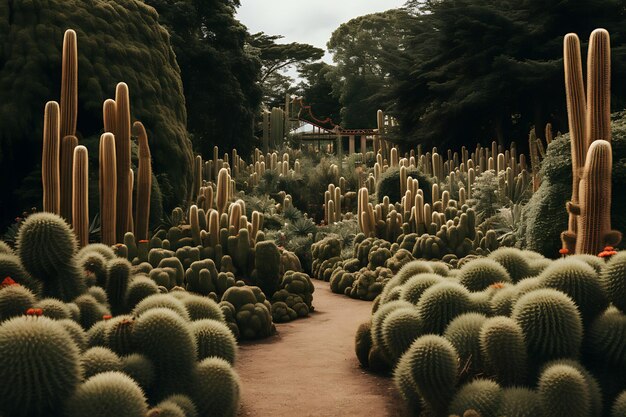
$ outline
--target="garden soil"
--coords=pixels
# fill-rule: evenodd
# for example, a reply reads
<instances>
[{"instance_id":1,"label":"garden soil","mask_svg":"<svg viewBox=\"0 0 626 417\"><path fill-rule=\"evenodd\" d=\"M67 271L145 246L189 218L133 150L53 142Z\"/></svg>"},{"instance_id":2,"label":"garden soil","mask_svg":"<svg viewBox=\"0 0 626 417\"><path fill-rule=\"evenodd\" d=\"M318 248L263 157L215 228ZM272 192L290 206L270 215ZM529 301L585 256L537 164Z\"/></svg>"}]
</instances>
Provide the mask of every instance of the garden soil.
<instances>
[{"instance_id":1,"label":"garden soil","mask_svg":"<svg viewBox=\"0 0 626 417\"><path fill-rule=\"evenodd\" d=\"M381 417L391 416L408 417L402 400L394 387L391 377L372 374L361 368L354 351L354 336L359 325L370 318L372 303L353 299L330 292L329 283L313 280L315 287L313 303L315 310L309 317L282 324L277 324L277 335L258 341L240 343L236 366L242 385L240 417L345 417L352 416Z\"/></svg>"}]
</instances>

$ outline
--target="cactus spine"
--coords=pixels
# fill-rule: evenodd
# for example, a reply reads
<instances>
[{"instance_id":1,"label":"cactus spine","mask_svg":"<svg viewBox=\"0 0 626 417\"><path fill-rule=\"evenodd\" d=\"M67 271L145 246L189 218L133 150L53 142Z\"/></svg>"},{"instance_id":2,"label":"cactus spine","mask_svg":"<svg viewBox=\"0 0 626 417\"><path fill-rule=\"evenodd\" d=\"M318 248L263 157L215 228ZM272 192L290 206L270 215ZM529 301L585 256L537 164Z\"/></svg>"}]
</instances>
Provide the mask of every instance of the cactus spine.
<instances>
[{"instance_id":1,"label":"cactus spine","mask_svg":"<svg viewBox=\"0 0 626 417\"><path fill-rule=\"evenodd\" d=\"M59 164L60 142L60 128L59 124L60 112L58 102L50 101L46 103L44 114L43 142L42 161L43 204L43 211L59 214L60 210L60 177Z\"/></svg>"},{"instance_id":2,"label":"cactus spine","mask_svg":"<svg viewBox=\"0 0 626 417\"><path fill-rule=\"evenodd\" d=\"M107 245L112 245L116 243L116 212L117 188L116 157L115 140L113 134L109 133L105 133L100 137L99 158L99 181L100 201L101 235L101 242ZM105 113L107 107L105 101Z\"/></svg>"},{"instance_id":3,"label":"cactus spine","mask_svg":"<svg viewBox=\"0 0 626 417\"><path fill-rule=\"evenodd\" d=\"M133 128L138 141L138 162L135 219L135 234L138 240L144 240L148 239L149 231L150 204L152 181L152 177L151 154L148 142L146 131L142 123L138 121L133 124Z\"/></svg>"},{"instance_id":4,"label":"cactus spine","mask_svg":"<svg viewBox=\"0 0 626 417\"><path fill-rule=\"evenodd\" d=\"M87 148L81 145L76 147L74 151L73 162L72 214L72 225L78 241L79 247L86 246L89 242L89 215L88 192L88 153Z\"/></svg>"}]
</instances>

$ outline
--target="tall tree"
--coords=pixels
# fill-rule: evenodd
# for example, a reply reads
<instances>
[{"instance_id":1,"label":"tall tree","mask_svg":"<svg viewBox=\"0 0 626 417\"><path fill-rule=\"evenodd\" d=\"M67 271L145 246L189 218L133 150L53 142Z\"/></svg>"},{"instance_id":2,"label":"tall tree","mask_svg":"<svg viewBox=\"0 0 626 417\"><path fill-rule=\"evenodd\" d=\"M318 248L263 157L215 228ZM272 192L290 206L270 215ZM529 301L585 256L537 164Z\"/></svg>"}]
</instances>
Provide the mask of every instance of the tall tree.
<instances>
[{"instance_id":1,"label":"tall tree","mask_svg":"<svg viewBox=\"0 0 626 417\"><path fill-rule=\"evenodd\" d=\"M569 32L577 32L584 41L594 27L606 27L612 34L613 71L624 68L624 0L572 0L526 1L494 0L441 0L437 1L410 1L408 6L415 16L411 39L392 76L392 87L386 95L393 113L400 120L401 134L398 139L407 141L458 146L472 142L496 139L502 143L525 139L530 126L535 125L541 129L546 122L552 122L556 129L567 130L563 84L562 51L563 36ZM624 95L623 82L619 78L612 88L618 103Z\"/></svg>"},{"instance_id":2,"label":"tall tree","mask_svg":"<svg viewBox=\"0 0 626 417\"><path fill-rule=\"evenodd\" d=\"M297 93L303 97L305 104L310 105L313 113L317 117L324 118L330 118L336 124L341 124L341 116L340 114L341 106L336 96L333 95L332 83L329 79L329 74L333 71L333 66L323 62L317 62L304 66L300 72L303 80L298 87Z\"/></svg>"},{"instance_id":3,"label":"tall tree","mask_svg":"<svg viewBox=\"0 0 626 417\"><path fill-rule=\"evenodd\" d=\"M260 79L263 90L265 104L270 108L284 103L285 94L295 92L296 88L293 77L286 74L287 70L294 68L300 72L307 65L322 58L324 51L312 45L293 42L284 44L276 42L284 37L280 35L268 35L262 32L249 35L248 42L253 52L259 59L262 65Z\"/></svg>"},{"instance_id":4,"label":"tall tree","mask_svg":"<svg viewBox=\"0 0 626 417\"><path fill-rule=\"evenodd\" d=\"M159 19L169 30L181 73L186 102L188 125L196 150L205 155L210 155L215 144L225 151L236 147L242 153L248 153L256 144L253 128L253 122L261 101L262 92L258 84L262 63L246 49L247 29L235 17L236 8L240 5L239 0L144 0L159 12Z\"/></svg>"}]
</instances>

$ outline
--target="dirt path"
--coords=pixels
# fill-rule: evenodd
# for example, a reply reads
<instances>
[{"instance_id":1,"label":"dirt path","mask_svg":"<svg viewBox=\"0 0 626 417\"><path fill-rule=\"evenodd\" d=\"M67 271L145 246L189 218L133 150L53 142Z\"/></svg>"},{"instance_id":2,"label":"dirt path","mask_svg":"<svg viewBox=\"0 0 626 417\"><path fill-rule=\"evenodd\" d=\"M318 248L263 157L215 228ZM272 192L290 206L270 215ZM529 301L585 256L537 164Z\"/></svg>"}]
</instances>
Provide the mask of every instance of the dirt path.
<instances>
[{"instance_id":1,"label":"dirt path","mask_svg":"<svg viewBox=\"0 0 626 417\"><path fill-rule=\"evenodd\" d=\"M277 324L278 335L259 341L241 343L236 368L242 381L242 405L237 416L266 417L303 417L364 416L369 417L404 416L402 402L394 388L390 378L373 375L361 369L354 353L354 337L357 327L370 316L371 303L331 293L328 283L314 280L315 288L313 304L316 310L310 317L283 324Z\"/></svg>"}]
</instances>

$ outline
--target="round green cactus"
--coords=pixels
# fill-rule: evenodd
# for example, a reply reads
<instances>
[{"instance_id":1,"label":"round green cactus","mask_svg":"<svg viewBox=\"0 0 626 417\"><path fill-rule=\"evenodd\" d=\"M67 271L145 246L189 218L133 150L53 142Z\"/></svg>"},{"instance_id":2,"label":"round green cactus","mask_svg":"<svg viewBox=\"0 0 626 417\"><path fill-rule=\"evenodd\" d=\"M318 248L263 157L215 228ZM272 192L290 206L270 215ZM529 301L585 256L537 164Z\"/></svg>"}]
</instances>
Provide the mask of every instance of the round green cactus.
<instances>
[{"instance_id":1,"label":"round green cactus","mask_svg":"<svg viewBox=\"0 0 626 417\"><path fill-rule=\"evenodd\" d=\"M189 294L181 300L189 314L190 320L195 321L197 320L210 319L224 322L224 316L222 311L217 303L209 298L193 294Z\"/></svg>"},{"instance_id":2,"label":"round green cactus","mask_svg":"<svg viewBox=\"0 0 626 417\"><path fill-rule=\"evenodd\" d=\"M82 417L86 416L97 417L124 416L129 417L145 417L148 410L147 401L141 389L133 379L121 372L104 372L93 376L80 385L69 399L65 410L67 417Z\"/></svg>"},{"instance_id":3,"label":"round green cactus","mask_svg":"<svg viewBox=\"0 0 626 417\"><path fill-rule=\"evenodd\" d=\"M13 249L5 242L1 240L0 241L0 254L14 254Z\"/></svg>"},{"instance_id":4,"label":"round green cactus","mask_svg":"<svg viewBox=\"0 0 626 417\"><path fill-rule=\"evenodd\" d=\"M360 324L355 335L355 352L358 359L361 365L366 368L369 367L368 357L372 346L371 325L371 321L367 321Z\"/></svg>"},{"instance_id":5,"label":"round green cactus","mask_svg":"<svg viewBox=\"0 0 626 417\"><path fill-rule=\"evenodd\" d=\"M218 304L224 315L225 322L228 327L238 340L240 339L240 334L239 330L235 316L236 314L236 310L234 306L230 303L226 301L222 301Z\"/></svg>"},{"instance_id":6,"label":"round green cactus","mask_svg":"<svg viewBox=\"0 0 626 417\"><path fill-rule=\"evenodd\" d=\"M626 370L626 315L614 307L610 307L601 315L592 322L588 329L588 332L585 338L585 351L596 361L604 364L609 367L613 367L623 371Z\"/></svg>"},{"instance_id":7,"label":"round green cactus","mask_svg":"<svg viewBox=\"0 0 626 417\"><path fill-rule=\"evenodd\" d=\"M481 328L479 337L482 355L487 365L488 375L493 375L498 382L504 386L523 385L526 379L527 373L527 355L523 331L517 322L509 317L497 316L486 320Z\"/></svg>"},{"instance_id":8,"label":"round green cactus","mask_svg":"<svg viewBox=\"0 0 626 417\"><path fill-rule=\"evenodd\" d=\"M152 387L156 377L156 372L152 363L145 355L134 353L129 355L122 357L122 369L124 373L128 375L140 385L142 389L146 392Z\"/></svg>"},{"instance_id":9,"label":"round green cactus","mask_svg":"<svg viewBox=\"0 0 626 417\"><path fill-rule=\"evenodd\" d=\"M624 313L626 313L626 251L620 251L608 261L605 268L602 272L601 277L613 305L619 309Z\"/></svg>"},{"instance_id":10,"label":"round green cactus","mask_svg":"<svg viewBox=\"0 0 626 417\"><path fill-rule=\"evenodd\" d=\"M382 332L383 348L387 357L394 363L396 362L409 347L413 341L423 334L421 320L416 308L402 308L396 309L389 313L382 321Z\"/></svg>"},{"instance_id":11,"label":"round green cactus","mask_svg":"<svg viewBox=\"0 0 626 417\"><path fill-rule=\"evenodd\" d=\"M138 317L153 309L162 308L166 308L171 310L177 314L186 321L190 320L189 314L183 302L168 294L156 294L147 297L134 307L132 314L137 317Z\"/></svg>"},{"instance_id":12,"label":"round green cactus","mask_svg":"<svg viewBox=\"0 0 626 417\"><path fill-rule=\"evenodd\" d=\"M87 345L90 347L98 346L102 346L106 347L107 345L105 339L105 331L107 323L103 320L102 320L95 323L92 327L88 329L87 334Z\"/></svg>"},{"instance_id":13,"label":"round green cactus","mask_svg":"<svg viewBox=\"0 0 626 417\"><path fill-rule=\"evenodd\" d=\"M458 277L459 283L463 285L470 291L474 292L481 291L496 283L508 283L512 282L511 278L505 268L499 263L492 259L486 258L479 258L466 264L459 270Z\"/></svg>"},{"instance_id":14,"label":"round green cactus","mask_svg":"<svg viewBox=\"0 0 626 417\"><path fill-rule=\"evenodd\" d=\"M159 292L158 288L155 282L149 278L144 276L137 276L128 284L125 300L126 309L130 310L134 309L142 300L152 295L158 294Z\"/></svg>"},{"instance_id":15,"label":"round green cactus","mask_svg":"<svg viewBox=\"0 0 626 417\"><path fill-rule=\"evenodd\" d=\"M221 301L226 301L233 305L237 311L244 305L247 304L254 304L258 301L253 291L248 287L240 287L236 286L228 289L226 291L223 295Z\"/></svg>"},{"instance_id":16,"label":"round green cactus","mask_svg":"<svg viewBox=\"0 0 626 417\"><path fill-rule=\"evenodd\" d=\"M106 288L107 274L107 262L110 261L98 252L94 251L90 251L76 256L77 262L82 269L86 272L87 282L88 285L96 285L102 288Z\"/></svg>"},{"instance_id":17,"label":"round green cactus","mask_svg":"<svg viewBox=\"0 0 626 417\"><path fill-rule=\"evenodd\" d=\"M450 404L448 411L450 414L463 415L466 410L474 410L482 417L500 417L499 410L502 400L503 391L498 383L490 379L478 378L462 386L454 396Z\"/></svg>"},{"instance_id":18,"label":"round green cactus","mask_svg":"<svg viewBox=\"0 0 626 417\"><path fill-rule=\"evenodd\" d=\"M194 336L186 321L179 314L168 308L151 308L136 319L133 331L134 343L138 352L144 354L154 365L156 372L156 380L153 388L155 397L159 399L165 395L184 390L189 386L191 376L196 360L196 354L197 350Z\"/></svg>"},{"instance_id":19,"label":"round green cactus","mask_svg":"<svg viewBox=\"0 0 626 417\"><path fill-rule=\"evenodd\" d=\"M378 347L383 348L384 344L382 325L385 319L391 312L401 308L415 309L415 306L406 301L399 300L395 301L391 301L381 306L372 317L371 331L372 343Z\"/></svg>"},{"instance_id":20,"label":"round green cactus","mask_svg":"<svg viewBox=\"0 0 626 417\"><path fill-rule=\"evenodd\" d=\"M535 391L529 388L523 387L511 387L503 389L501 399L500 407L497 416L504 416L527 417L535 417L543 415L540 403L539 394Z\"/></svg>"},{"instance_id":21,"label":"round green cactus","mask_svg":"<svg viewBox=\"0 0 626 417\"><path fill-rule=\"evenodd\" d=\"M185 417L199 417L196 407L191 399L186 395L176 394L168 397L163 401L165 401L173 403L179 406L183 410Z\"/></svg>"},{"instance_id":22,"label":"round green cactus","mask_svg":"<svg viewBox=\"0 0 626 417\"><path fill-rule=\"evenodd\" d=\"M147 417L186 417L183 409L175 403L170 401L164 400L158 404L153 408L148 411Z\"/></svg>"},{"instance_id":23,"label":"round green cactus","mask_svg":"<svg viewBox=\"0 0 626 417\"><path fill-rule=\"evenodd\" d=\"M280 288L285 290L289 293L299 295L310 310L312 307L313 295L315 288L309 276L305 273L293 271L286 271L280 282Z\"/></svg>"},{"instance_id":24,"label":"round green cactus","mask_svg":"<svg viewBox=\"0 0 626 417\"><path fill-rule=\"evenodd\" d=\"M491 310L494 315L506 316L510 316L514 305L517 300L518 296L518 289L514 286L508 286L500 289L494 293L490 300L490 304Z\"/></svg>"},{"instance_id":25,"label":"round green cactus","mask_svg":"<svg viewBox=\"0 0 626 417\"><path fill-rule=\"evenodd\" d=\"M20 316L26 313L29 308L33 308L36 302L36 297L29 289L18 284L15 284L0 286L0 322L16 316Z\"/></svg>"},{"instance_id":26,"label":"round green cactus","mask_svg":"<svg viewBox=\"0 0 626 417\"><path fill-rule=\"evenodd\" d=\"M87 333L84 330L76 321L69 319L62 319L57 321L68 333L79 349L80 352L83 352L87 349L88 343Z\"/></svg>"},{"instance_id":27,"label":"round green cactus","mask_svg":"<svg viewBox=\"0 0 626 417\"><path fill-rule=\"evenodd\" d=\"M522 279L531 276L531 269L525 253L519 249L508 247L502 247L489 254L489 257L502 265L507 271L512 281L516 283Z\"/></svg>"},{"instance_id":28,"label":"round green cactus","mask_svg":"<svg viewBox=\"0 0 626 417\"><path fill-rule=\"evenodd\" d=\"M71 319L72 317L71 311L69 306L58 299L50 298L45 298L35 303L34 308L38 308L42 310L43 315L50 318L59 320L66 319Z\"/></svg>"},{"instance_id":29,"label":"round green cactus","mask_svg":"<svg viewBox=\"0 0 626 417\"><path fill-rule=\"evenodd\" d=\"M416 305L425 290L436 284L444 281L444 279L438 275L433 273L419 273L409 278L403 285L396 287L400 289L400 299L404 300Z\"/></svg>"},{"instance_id":30,"label":"round green cactus","mask_svg":"<svg viewBox=\"0 0 626 417\"><path fill-rule=\"evenodd\" d=\"M231 331L224 323L210 319L203 319L192 322L190 326L196 341L198 359L201 360L210 357L217 357L227 360L232 366L235 362L237 349L237 343L235 338Z\"/></svg>"},{"instance_id":31,"label":"round green cactus","mask_svg":"<svg viewBox=\"0 0 626 417\"><path fill-rule=\"evenodd\" d=\"M96 300L99 303L109 308L110 306L108 302L108 298L106 292L103 288L96 286L92 286L87 289L86 294L92 295Z\"/></svg>"},{"instance_id":32,"label":"round green cactus","mask_svg":"<svg viewBox=\"0 0 626 417\"><path fill-rule=\"evenodd\" d=\"M418 395L423 398L427 405L435 415L442 415L447 411L448 405L454 394L457 380L458 366L458 355L452 344L445 338L435 335L425 335L414 341L403 357L407 355L408 364Z\"/></svg>"},{"instance_id":33,"label":"round green cactus","mask_svg":"<svg viewBox=\"0 0 626 417\"><path fill-rule=\"evenodd\" d=\"M131 273L131 264L126 260L122 258L116 258L108 262L107 267L106 293L110 304L112 313L115 315L121 314L125 309L125 297Z\"/></svg>"},{"instance_id":34,"label":"round green cactus","mask_svg":"<svg viewBox=\"0 0 626 417\"><path fill-rule=\"evenodd\" d=\"M612 406L611 411L611 417L620 417L626 415L626 390L625 390L616 398Z\"/></svg>"},{"instance_id":35,"label":"round green cactus","mask_svg":"<svg viewBox=\"0 0 626 417\"><path fill-rule=\"evenodd\" d=\"M417 387L413 379L410 364L410 355L402 355L393 372L393 381L401 396L406 402L413 415L419 415L422 410L422 400L417 391Z\"/></svg>"},{"instance_id":36,"label":"round green cactus","mask_svg":"<svg viewBox=\"0 0 626 417\"><path fill-rule=\"evenodd\" d=\"M80 383L81 377L79 350L66 330L57 321L44 317L22 316L10 319L0 324L0 395L0 414L7 416L43 416L52 415L59 410L61 405Z\"/></svg>"},{"instance_id":37,"label":"round green cactus","mask_svg":"<svg viewBox=\"0 0 626 417\"><path fill-rule=\"evenodd\" d=\"M87 245L80 249L77 253L77 257L81 258L90 253L96 253L103 257L108 261L113 259L116 257L115 253L111 247L107 245L100 243L92 243Z\"/></svg>"},{"instance_id":38,"label":"round green cactus","mask_svg":"<svg viewBox=\"0 0 626 417\"><path fill-rule=\"evenodd\" d=\"M538 383L538 391L541 405L545 415L557 417L581 417L590 415L591 407L591 399L587 384L582 373L572 366L561 364L556 364L546 368L540 375Z\"/></svg>"},{"instance_id":39,"label":"round green cactus","mask_svg":"<svg viewBox=\"0 0 626 417\"><path fill-rule=\"evenodd\" d=\"M577 306L581 314L584 324L587 324L607 308L609 303L608 296L601 283L595 270L586 263L578 259L564 258L553 262L549 267L545 269L539 277L540 285L546 288L553 288L562 292L569 296Z\"/></svg>"},{"instance_id":40,"label":"round green cactus","mask_svg":"<svg viewBox=\"0 0 626 417\"><path fill-rule=\"evenodd\" d=\"M89 349L81 355L81 362L84 378L87 379L97 374L112 371L122 371L122 361L119 356L109 349L104 347L97 346Z\"/></svg>"},{"instance_id":41,"label":"round green cactus","mask_svg":"<svg viewBox=\"0 0 626 417\"><path fill-rule=\"evenodd\" d=\"M583 332L582 322L579 311L573 301L566 295L559 291L552 289L539 289L526 294L519 299L514 306L511 317L516 320L522 329L526 342L528 355L536 360L543 361L559 358L575 358L579 355Z\"/></svg>"},{"instance_id":42,"label":"round green cactus","mask_svg":"<svg viewBox=\"0 0 626 417\"><path fill-rule=\"evenodd\" d=\"M393 278L387 282L381 294L383 303L386 299L387 293L397 286L404 284L408 279L415 275L422 273L434 273L432 266L426 261L416 260L408 263L403 266Z\"/></svg>"},{"instance_id":43,"label":"round green cactus","mask_svg":"<svg viewBox=\"0 0 626 417\"><path fill-rule=\"evenodd\" d=\"M98 302L91 294L83 294L75 299L74 302L78 307L80 311L80 323L83 328L87 330L91 328L95 323L103 319L103 317L111 314L107 307Z\"/></svg>"},{"instance_id":44,"label":"round green cactus","mask_svg":"<svg viewBox=\"0 0 626 417\"><path fill-rule=\"evenodd\" d=\"M450 267L447 263L440 261L434 261L430 260L429 264L433 270L434 273L443 277L445 277L449 276L450 272Z\"/></svg>"},{"instance_id":45,"label":"round green cactus","mask_svg":"<svg viewBox=\"0 0 626 417\"><path fill-rule=\"evenodd\" d=\"M472 305L471 310L487 315L492 315L491 299L496 292L496 288L492 287L488 287L488 288L482 291L476 292L472 292L469 294L470 300ZM505 284L492 284L499 286Z\"/></svg>"},{"instance_id":46,"label":"round green cactus","mask_svg":"<svg viewBox=\"0 0 626 417\"><path fill-rule=\"evenodd\" d=\"M270 310L264 303L256 303L254 304L246 304L236 311L235 317L241 338L251 340L270 336L274 332L274 327Z\"/></svg>"},{"instance_id":47,"label":"round green cactus","mask_svg":"<svg viewBox=\"0 0 626 417\"><path fill-rule=\"evenodd\" d=\"M444 337L450 341L456 350L460 360L460 366L463 371L460 376L461 379L469 379L483 372L484 364L480 343L480 331L487 318L484 314L472 312L460 315L451 321L444 332Z\"/></svg>"},{"instance_id":48,"label":"round green cactus","mask_svg":"<svg viewBox=\"0 0 626 417\"><path fill-rule=\"evenodd\" d=\"M593 268L597 274L601 274L604 269L606 265L603 259L593 255L589 254L577 254L573 255L569 255L566 259L583 261Z\"/></svg>"},{"instance_id":49,"label":"round green cactus","mask_svg":"<svg viewBox=\"0 0 626 417\"><path fill-rule=\"evenodd\" d=\"M561 359L552 361L544 365L542 371L554 365L564 365L569 366L579 371L583 375L590 397L590 408L591 410L590 415L595 416L601 416L603 412L603 392L597 379L578 361L570 359Z\"/></svg>"},{"instance_id":50,"label":"round green cactus","mask_svg":"<svg viewBox=\"0 0 626 417\"><path fill-rule=\"evenodd\" d=\"M298 317L298 314L283 301L277 301L272 303L271 310L272 318L273 322L278 323L285 323L294 320Z\"/></svg>"},{"instance_id":51,"label":"round green cactus","mask_svg":"<svg viewBox=\"0 0 626 417\"><path fill-rule=\"evenodd\" d=\"M472 309L472 303L468 290L459 284L445 281L432 286L424 291L417 304L417 307L424 326L424 332L429 333L442 334L449 322L459 315L468 312Z\"/></svg>"},{"instance_id":52,"label":"round green cactus","mask_svg":"<svg viewBox=\"0 0 626 417\"><path fill-rule=\"evenodd\" d=\"M42 295L58 298L64 301L70 301L85 291L84 279L75 257L77 246L76 238L68 224L57 214L42 212L28 216L19 229L17 239L17 252L25 268L32 276L43 283Z\"/></svg>"},{"instance_id":53,"label":"round green cactus","mask_svg":"<svg viewBox=\"0 0 626 417\"><path fill-rule=\"evenodd\" d=\"M192 397L194 402L197 407L199 415L203 416L228 417L234 417L238 411L240 398L240 384L239 377L231 366L226 360L219 358L207 358L198 363L194 373L192 387Z\"/></svg>"},{"instance_id":54,"label":"round green cactus","mask_svg":"<svg viewBox=\"0 0 626 417\"><path fill-rule=\"evenodd\" d=\"M106 346L118 355L127 355L133 353L135 350L133 335L132 335L135 317L128 315L120 315L106 321L106 324L104 330L104 342Z\"/></svg>"},{"instance_id":55,"label":"round green cactus","mask_svg":"<svg viewBox=\"0 0 626 417\"><path fill-rule=\"evenodd\" d=\"M34 279L25 269L19 257L11 253L0 253L0 279L3 280L7 277L19 284L31 290L35 294L40 294L42 289L42 285L41 281Z\"/></svg>"}]
</instances>

